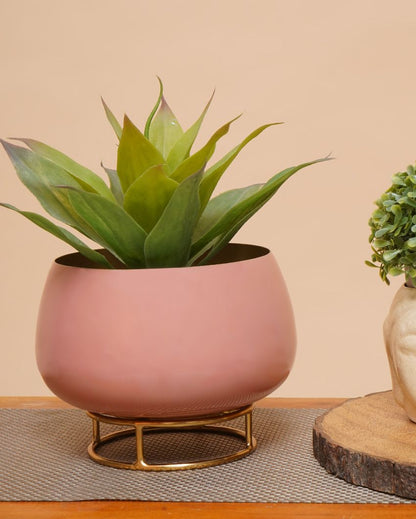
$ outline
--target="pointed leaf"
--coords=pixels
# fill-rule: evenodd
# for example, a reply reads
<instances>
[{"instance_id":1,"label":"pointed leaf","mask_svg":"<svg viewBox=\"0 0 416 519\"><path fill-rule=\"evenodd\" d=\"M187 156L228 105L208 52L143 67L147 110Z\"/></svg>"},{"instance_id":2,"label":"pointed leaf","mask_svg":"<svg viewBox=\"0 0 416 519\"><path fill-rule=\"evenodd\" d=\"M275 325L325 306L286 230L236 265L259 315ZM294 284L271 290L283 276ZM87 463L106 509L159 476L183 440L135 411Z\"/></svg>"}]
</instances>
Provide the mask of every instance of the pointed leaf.
<instances>
[{"instance_id":1,"label":"pointed leaf","mask_svg":"<svg viewBox=\"0 0 416 519\"><path fill-rule=\"evenodd\" d=\"M52 186L63 184L76 188L80 188L80 184L69 174L63 169L31 151L21 147L2 141L1 141L13 164L19 178L22 182L32 193L39 201L43 207L50 215L59 220L74 227L78 228L79 221L70 204L67 197L67 193L57 190Z\"/></svg>"},{"instance_id":2,"label":"pointed leaf","mask_svg":"<svg viewBox=\"0 0 416 519\"><path fill-rule=\"evenodd\" d=\"M66 229L55 224L43 216L36 213L26 211L22 211L12 205L0 203L0 206L13 210L20 214L34 223L41 228L62 240L73 247L83 255L94 263L106 268L114 268L103 255L89 247L78 238Z\"/></svg>"},{"instance_id":3,"label":"pointed leaf","mask_svg":"<svg viewBox=\"0 0 416 519\"><path fill-rule=\"evenodd\" d=\"M163 166L154 166L141 175L130 187L125 194L124 203L124 208L139 224L146 232L150 232L158 221L169 201L179 184L168 177Z\"/></svg>"},{"instance_id":4,"label":"pointed leaf","mask_svg":"<svg viewBox=\"0 0 416 519\"><path fill-rule=\"evenodd\" d=\"M192 258L192 264L204 265L210 262L222 248L226 246L234 236L241 228L273 195L271 195L245 214L242 218L238 220L223 233L212 239L209 246L207 245L202 249L205 253L203 259L199 260L202 251L196 252ZM252 185L254 194L256 185ZM250 196L247 192L248 196L243 198L244 199Z\"/></svg>"},{"instance_id":5,"label":"pointed leaf","mask_svg":"<svg viewBox=\"0 0 416 519\"><path fill-rule=\"evenodd\" d=\"M105 112L107 118L115 133L119 140L121 138L122 132L122 128L120 124L102 97L101 98L101 99Z\"/></svg>"},{"instance_id":6,"label":"pointed leaf","mask_svg":"<svg viewBox=\"0 0 416 519\"><path fill-rule=\"evenodd\" d=\"M214 152L217 141L226 134L227 134L232 123L242 115L235 118L224 125L215 132L204 147L181 163L171 175L171 178L181 183L185 179L203 168Z\"/></svg>"},{"instance_id":7,"label":"pointed leaf","mask_svg":"<svg viewBox=\"0 0 416 519\"><path fill-rule=\"evenodd\" d=\"M256 192L264 185L262 184L256 184L247 187L230 190L223 193L210 200L205 210L202 214L199 220L194 233L193 240L195 242L208 232L230 209Z\"/></svg>"},{"instance_id":8,"label":"pointed leaf","mask_svg":"<svg viewBox=\"0 0 416 519\"><path fill-rule=\"evenodd\" d=\"M147 140L137 127L125 115L123 131L118 150L117 171L123 191L125 192L136 179L150 167L164 163L164 159L160 152L155 148L151 142Z\"/></svg>"},{"instance_id":9,"label":"pointed leaf","mask_svg":"<svg viewBox=\"0 0 416 519\"><path fill-rule=\"evenodd\" d=\"M204 210L215 188L223 174L244 147L253 139L266 129L274 125L281 124L283 123L269 123L258 128L254 131L232 150L206 171L201 182L200 190L201 206L201 210Z\"/></svg>"},{"instance_id":10,"label":"pointed leaf","mask_svg":"<svg viewBox=\"0 0 416 519\"><path fill-rule=\"evenodd\" d=\"M182 162L189 157L191 149L196 138L204 118L211 103L215 92L214 92L208 102L199 118L182 136L176 143L171 150L167 158L167 162L171 171L174 171L179 165Z\"/></svg>"},{"instance_id":11,"label":"pointed leaf","mask_svg":"<svg viewBox=\"0 0 416 519\"><path fill-rule=\"evenodd\" d=\"M200 207L198 190L202 174L202 170L188 178L180 184L172 196L161 217L145 241L145 254L147 267L178 267L185 266L188 261L192 238L195 226L198 220Z\"/></svg>"},{"instance_id":12,"label":"pointed leaf","mask_svg":"<svg viewBox=\"0 0 416 519\"><path fill-rule=\"evenodd\" d=\"M198 222L193 238L194 242L209 231L233 206L244 200L261 189L264 184L254 184L250 186L228 191L219 195L211 200ZM258 209L248 214L244 219L239 221L224 233L215 237L199 250L191 249L193 254L191 258L188 262L188 267L195 264L202 265L208 263L231 239L250 218ZM204 256L202 261L199 259Z\"/></svg>"},{"instance_id":13,"label":"pointed leaf","mask_svg":"<svg viewBox=\"0 0 416 519\"><path fill-rule=\"evenodd\" d=\"M118 205L96 194L84 192L79 190L66 188L62 187L62 190L68 192L68 197L72 206L79 216L93 229L99 238L97 242L110 251L116 257L125 264L130 267L142 267L144 264L143 248L146 235L145 231Z\"/></svg>"},{"instance_id":14,"label":"pointed leaf","mask_svg":"<svg viewBox=\"0 0 416 519\"><path fill-rule=\"evenodd\" d=\"M59 185L63 185L73 189L81 189L81 185L68 173L62 168L28 149L1 141L13 164L20 180L32 193L38 200L46 211L55 218L71 226L89 238L99 243L98 237L92 228L81 218L73 208L68 197L68 191L55 188Z\"/></svg>"},{"instance_id":15,"label":"pointed leaf","mask_svg":"<svg viewBox=\"0 0 416 519\"><path fill-rule=\"evenodd\" d=\"M121 205L123 205L124 197L117 171L106 167L101 163L101 165L107 174L110 182L110 187L116 201Z\"/></svg>"},{"instance_id":16,"label":"pointed leaf","mask_svg":"<svg viewBox=\"0 0 416 519\"><path fill-rule=\"evenodd\" d=\"M210 254L210 252L215 246L218 243L219 239L219 237L215 238L210 242L206 244L203 248L194 253L194 255L189 258L187 263L186 266L190 266L202 264L200 258L207 254Z\"/></svg>"},{"instance_id":17,"label":"pointed leaf","mask_svg":"<svg viewBox=\"0 0 416 519\"><path fill-rule=\"evenodd\" d=\"M113 201L114 198L110 190L102 178L87 168L79 164L63 153L43 143L32 139L23 138L18 140L25 143L30 149L38 155L52 162L69 173L87 191L96 192Z\"/></svg>"},{"instance_id":18,"label":"pointed leaf","mask_svg":"<svg viewBox=\"0 0 416 519\"><path fill-rule=\"evenodd\" d=\"M174 145L183 136L183 131L177 119L168 105L164 97L162 97L161 104L157 113L151 123L149 131L149 139L156 148L161 152L162 156L166 158Z\"/></svg>"},{"instance_id":19,"label":"pointed leaf","mask_svg":"<svg viewBox=\"0 0 416 519\"><path fill-rule=\"evenodd\" d=\"M258 190L229 209L214 226L193 244L191 254L193 256L197 253L216 237L226 235L229 242L233 236L248 219L270 199L285 181L298 171L310 165L331 159L327 157L286 169L274 176ZM227 243L226 241L223 246Z\"/></svg>"},{"instance_id":20,"label":"pointed leaf","mask_svg":"<svg viewBox=\"0 0 416 519\"><path fill-rule=\"evenodd\" d=\"M218 253L227 245L234 236L249 219L266 203L268 199L262 203L252 210L246 213L244 217L239 220L233 225L224 233L219 235L216 239L212 240L212 246L208 253L203 257L202 261L197 262L199 265L203 265L209 263L216 255ZM200 254L199 253L194 256L199 258Z\"/></svg>"},{"instance_id":21,"label":"pointed leaf","mask_svg":"<svg viewBox=\"0 0 416 519\"><path fill-rule=\"evenodd\" d=\"M159 95L155 105L150 113L146 122L144 131L144 135L148 140L149 138L149 132L151 123L156 112L161 102L163 94L163 84L160 78L157 75L157 78L159 82Z\"/></svg>"}]
</instances>

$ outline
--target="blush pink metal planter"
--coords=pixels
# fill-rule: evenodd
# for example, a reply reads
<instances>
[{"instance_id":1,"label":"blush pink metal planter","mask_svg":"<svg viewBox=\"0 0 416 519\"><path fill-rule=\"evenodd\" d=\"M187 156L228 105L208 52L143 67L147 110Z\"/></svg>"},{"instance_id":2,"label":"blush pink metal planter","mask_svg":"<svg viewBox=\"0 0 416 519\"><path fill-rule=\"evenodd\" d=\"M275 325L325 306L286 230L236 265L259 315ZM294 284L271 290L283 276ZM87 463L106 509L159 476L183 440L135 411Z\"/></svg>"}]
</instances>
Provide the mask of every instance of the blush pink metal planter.
<instances>
[{"instance_id":1,"label":"blush pink metal planter","mask_svg":"<svg viewBox=\"0 0 416 519\"><path fill-rule=\"evenodd\" d=\"M89 269L78 252L57 259L50 270L40 307L37 334L37 363L44 381L57 396L76 407L98 413L120 417L188 417L214 414L246 406L268 395L284 381L289 373L294 359L296 338L293 314L285 283L273 255L265 248L249 245L229 244L220 256L217 264L197 267L124 270Z\"/></svg>"}]
</instances>

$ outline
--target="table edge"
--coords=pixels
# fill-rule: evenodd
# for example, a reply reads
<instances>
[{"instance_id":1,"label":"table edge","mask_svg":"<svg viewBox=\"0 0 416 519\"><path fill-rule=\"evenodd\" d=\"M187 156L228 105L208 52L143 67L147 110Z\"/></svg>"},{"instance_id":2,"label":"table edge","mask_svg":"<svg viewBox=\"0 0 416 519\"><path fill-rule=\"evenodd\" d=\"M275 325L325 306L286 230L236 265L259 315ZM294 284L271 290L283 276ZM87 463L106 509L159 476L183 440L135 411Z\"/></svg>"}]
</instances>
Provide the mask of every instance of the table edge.
<instances>
[{"instance_id":1,"label":"table edge","mask_svg":"<svg viewBox=\"0 0 416 519\"><path fill-rule=\"evenodd\" d=\"M263 399L256 403L256 407L265 408L318 408L329 409L344 402L348 398L281 398L269 397ZM18 409L27 408L43 408L47 409L54 408L74 408L57 397L51 396L0 396L0 408L14 408Z\"/></svg>"}]
</instances>

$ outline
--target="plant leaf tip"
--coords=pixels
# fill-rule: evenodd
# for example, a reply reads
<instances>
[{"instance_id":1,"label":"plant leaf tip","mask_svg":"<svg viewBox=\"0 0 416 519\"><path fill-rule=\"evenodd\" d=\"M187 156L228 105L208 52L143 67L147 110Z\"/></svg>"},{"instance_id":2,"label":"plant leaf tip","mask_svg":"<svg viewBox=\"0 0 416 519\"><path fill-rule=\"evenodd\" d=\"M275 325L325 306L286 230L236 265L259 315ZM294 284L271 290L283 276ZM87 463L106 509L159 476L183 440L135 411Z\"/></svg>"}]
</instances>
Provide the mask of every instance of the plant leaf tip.
<instances>
[{"instance_id":1,"label":"plant leaf tip","mask_svg":"<svg viewBox=\"0 0 416 519\"><path fill-rule=\"evenodd\" d=\"M157 74L156 77L159 83L160 89L160 94L163 95L163 89L164 91L163 83L161 79Z\"/></svg>"}]
</instances>

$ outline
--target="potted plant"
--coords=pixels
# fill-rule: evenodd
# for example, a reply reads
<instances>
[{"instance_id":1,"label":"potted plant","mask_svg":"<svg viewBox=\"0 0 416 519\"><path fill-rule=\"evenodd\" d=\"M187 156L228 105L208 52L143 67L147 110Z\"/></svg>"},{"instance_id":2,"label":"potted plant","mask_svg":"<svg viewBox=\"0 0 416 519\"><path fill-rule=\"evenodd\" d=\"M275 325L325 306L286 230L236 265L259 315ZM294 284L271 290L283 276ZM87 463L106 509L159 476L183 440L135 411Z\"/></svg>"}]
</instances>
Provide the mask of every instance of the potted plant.
<instances>
[{"instance_id":1,"label":"potted plant","mask_svg":"<svg viewBox=\"0 0 416 519\"><path fill-rule=\"evenodd\" d=\"M405 275L405 282L396 293L383 327L384 337L391 373L394 397L399 405L403 407L411 420L416 422L416 292L414 288L416 284L416 170L411 164L406 171L397 173L392 177L392 184L376 202L377 208L373 213L369 221L371 232L369 239L372 247L372 261L365 262L371 267L378 268L382 280L390 285L389 276Z\"/></svg>"},{"instance_id":2,"label":"potted plant","mask_svg":"<svg viewBox=\"0 0 416 519\"><path fill-rule=\"evenodd\" d=\"M273 255L263 247L228 243L245 222L273 196L283 183L299 170L328 158L319 159L285 169L266 182L232 190L213 196L217 184L228 167L249 142L274 123L259 127L223 157L207 167L218 140L227 133L235 118L220 127L198 151L191 151L212 97L194 124L185 132L166 102L161 81L159 96L141 132L126 115L122 126L104 102L106 115L119 141L116 169L104 168L109 180L109 185L98 175L51 147L33 139L19 139L26 147L2 142L21 181L36 197L49 215L75 230L78 235L40 215L3 204L75 248L78 252L58 258L52 265L46 284L39 312L36 346L39 370L49 388L62 399L82 409L123 420L133 417L137 420L191 419L205 415L210 419L249 406L278 387L289 374L295 353L295 330L291 306L285 284ZM97 243L99 250L91 249L79 236L84 236Z\"/></svg>"}]
</instances>

